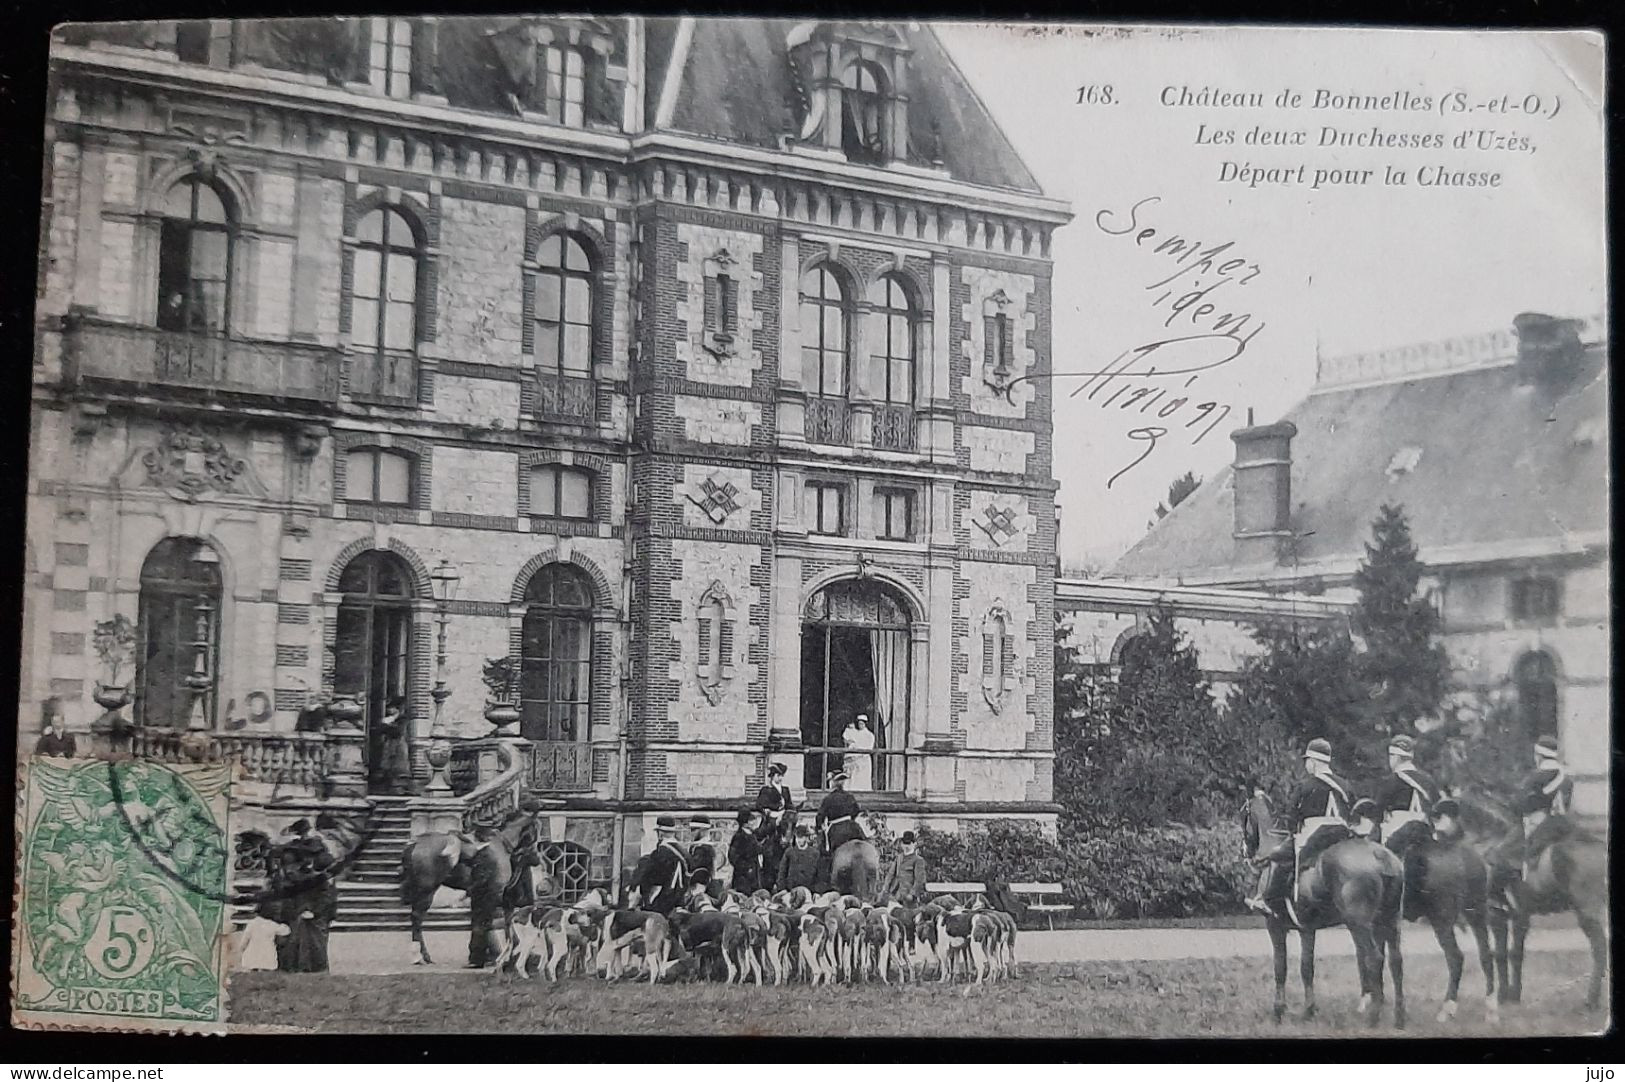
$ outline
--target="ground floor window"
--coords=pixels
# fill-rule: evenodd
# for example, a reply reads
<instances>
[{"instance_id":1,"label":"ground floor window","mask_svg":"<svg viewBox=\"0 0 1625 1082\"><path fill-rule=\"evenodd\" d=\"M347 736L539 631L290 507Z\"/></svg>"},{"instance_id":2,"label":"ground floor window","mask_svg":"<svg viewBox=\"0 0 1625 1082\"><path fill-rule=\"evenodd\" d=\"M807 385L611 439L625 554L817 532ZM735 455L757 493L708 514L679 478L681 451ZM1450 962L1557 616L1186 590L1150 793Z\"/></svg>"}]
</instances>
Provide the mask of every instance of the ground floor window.
<instances>
[{"instance_id":1,"label":"ground floor window","mask_svg":"<svg viewBox=\"0 0 1625 1082\"><path fill-rule=\"evenodd\" d=\"M222 592L219 555L206 542L191 538L166 538L154 547L142 566L138 616L139 630L136 712L140 724L185 729L190 722L195 697L200 699L204 718L212 725L218 680L219 617Z\"/></svg>"}]
</instances>

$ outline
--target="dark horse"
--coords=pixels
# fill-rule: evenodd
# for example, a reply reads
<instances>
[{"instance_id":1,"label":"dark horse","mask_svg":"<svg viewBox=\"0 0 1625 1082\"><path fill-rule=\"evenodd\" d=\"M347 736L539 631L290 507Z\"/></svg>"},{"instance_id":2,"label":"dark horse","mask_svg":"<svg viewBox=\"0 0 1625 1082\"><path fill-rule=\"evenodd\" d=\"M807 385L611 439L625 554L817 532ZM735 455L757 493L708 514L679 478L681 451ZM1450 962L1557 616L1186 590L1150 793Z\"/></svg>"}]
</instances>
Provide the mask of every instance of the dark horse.
<instances>
[{"instance_id":1,"label":"dark horse","mask_svg":"<svg viewBox=\"0 0 1625 1082\"><path fill-rule=\"evenodd\" d=\"M530 900L528 870L540 863L539 834L533 814L514 810L484 843L463 834L432 832L415 837L403 850L399 878L402 902L411 909L412 937L420 955L413 964L433 964L423 938L422 923L436 891L443 886L468 893L471 913L470 965L482 965L489 951L489 935L498 909L503 912L502 928L506 929L514 908Z\"/></svg>"},{"instance_id":2,"label":"dark horse","mask_svg":"<svg viewBox=\"0 0 1625 1082\"><path fill-rule=\"evenodd\" d=\"M1473 932L1485 981L1486 1016L1493 1021L1497 1016L1496 984L1488 928L1488 876L1483 857L1453 834L1446 836L1424 836L1396 851L1406 866L1404 917L1408 920L1427 919L1444 954L1448 971L1448 985L1445 1000L1436 1018L1443 1023L1456 1017L1459 987L1464 968L1464 954L1456 940L1455 927L1463 923Z\"/></svg>"},{"instance_id":3,"label":"dark horse","mask_svg":"<svg viewBox=\"0 0 1625 1082\"><path fill-rule=\"evenodd\" d=\"M1397 1029L1406 1024L1400 934L1403 869L1398 857L1369 839L1350 837L1327 845L1301 870L1293 906L1297 923L1290 923L1283 913L1273 910L1266 920L1273 949L1275 986L1274 1017L1279 1022L1286 1012L1287 931L1297 930L1300 937L1300 971L1305 993L1304 1019L1312 1018L1317 1011L1314 994L1314 942L1317 929L1346 925L1355 945L1362 992L1361 1007L1370 1026L1378 1023L1383 1001L1383 960L1386 953L1394 985L1394 1022ZM1279 845L1286 833L1275 831L1267 796L1258 790L1243 808L1242 829L1249 856L1258 857Z\"/></svg>"},{"instance_id":4,"label":"dark horse","mask_svg":"<svg viewBox=\"0 0 1625 1082\"><path fill-rule=\"evenodd\" d=\"M1531 864L1524 877L1509 869L1507 886L1490 892L1490 922L1495 944L1495 959L1501 1002L1518 1003L1521 999L1522 962L1527 935L1533 915L1573 911L1591 949L1593 966L1585 1005L1594 1010L1601 1004L1603 983L1608 961L1607 843L1566 820L1554 839ZM1472 846L1486 853L1523 841L1523 825L1516 813L1479 793L1457 799Z\"/></svg>"}]
</instances>

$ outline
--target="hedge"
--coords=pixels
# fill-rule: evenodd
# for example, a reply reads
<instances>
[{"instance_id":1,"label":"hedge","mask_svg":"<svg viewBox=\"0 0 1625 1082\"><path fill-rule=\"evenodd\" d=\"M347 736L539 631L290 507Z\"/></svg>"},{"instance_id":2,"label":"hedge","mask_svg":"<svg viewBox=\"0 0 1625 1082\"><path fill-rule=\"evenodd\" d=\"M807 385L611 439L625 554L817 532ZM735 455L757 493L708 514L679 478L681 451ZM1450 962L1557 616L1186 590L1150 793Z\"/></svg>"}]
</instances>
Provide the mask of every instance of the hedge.
<instances>
[{"instance_id":1,"label":"hedge","mask_svg":"<svg viewBox=\"0 0 1625 1082\"><path fill-rule=\"evenodd\" d=\"M1174 826L1055 841L1032 824L996 820L969 826L960 834L923 828L916 832L932 880L1061 882L1065 899L1079 908L1081 915L1097 919L1214 916L1245 912L1244 898L1251 892L1257 873L1245 860L1239 830ZM895 856L897 845L882 823L876 837L885 861Z\"/></svg>"}]
</instances>

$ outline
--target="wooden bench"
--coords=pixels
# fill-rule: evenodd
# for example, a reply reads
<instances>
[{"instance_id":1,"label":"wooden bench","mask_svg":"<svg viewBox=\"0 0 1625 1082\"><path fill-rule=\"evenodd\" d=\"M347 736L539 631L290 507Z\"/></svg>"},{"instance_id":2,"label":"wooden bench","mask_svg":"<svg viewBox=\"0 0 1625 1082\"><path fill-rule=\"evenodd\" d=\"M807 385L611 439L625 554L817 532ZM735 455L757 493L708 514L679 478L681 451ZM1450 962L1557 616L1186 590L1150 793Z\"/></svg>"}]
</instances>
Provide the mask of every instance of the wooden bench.
<instances>
[{"instance_id":1,"label":"wooden bench","mask_svg":"<svg viewBox=\"0 0 1625 1082\"><path fill-rule=\"evenodd\" d=\"M966 901L973 897L986 894L985 884L980 882L945 882L927 882L926 889L932 895L948 894ZM1012 893L1027 897L1041 898L1059 896L1064 889L1061 883L1013 882L1007 885ZM1068 903L1049 903L1035 901L1026 903L1026 910L1045 916L1050 930L1054 929L1053 921L1056 913L1069 912L1075 907Z\"/></svg>"}]
</instances>

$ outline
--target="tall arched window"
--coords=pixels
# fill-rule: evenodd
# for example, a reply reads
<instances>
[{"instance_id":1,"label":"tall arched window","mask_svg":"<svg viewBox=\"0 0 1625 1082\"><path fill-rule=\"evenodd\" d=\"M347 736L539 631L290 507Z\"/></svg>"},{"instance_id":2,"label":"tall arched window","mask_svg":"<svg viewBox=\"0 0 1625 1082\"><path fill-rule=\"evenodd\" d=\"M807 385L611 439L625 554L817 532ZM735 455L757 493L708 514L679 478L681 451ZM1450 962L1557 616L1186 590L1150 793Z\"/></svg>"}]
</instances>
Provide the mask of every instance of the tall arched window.
<instances>
[{"instance_id":1,"label":"tall arched window","mask_svg":"<svg viewBox=\"0 0 1625 1082\"><path fill-rule=\"evenodd\" d=\"M357 222L351 295L350 343L363 351L352 361L350 383L352 393L395 399L416 399L416 371L413 358L418 340L418 293L422 259L418 240L407 217L394 207L376 207Z\"/></svg>"},{"instance_id":2,"label":"tall arched window","mask_svg":"<svg viewBox=\"0 0 1625 1082\"><path fill-rule=\"evenodd\" d=\"M1533 651L1523 655L1516 664L1514 678L1520 722L1529 741L1533 741L1544 735L1558 735L1558 697L1556 665L1551 656L1543 651Z\"/></svg>"},{"instance_id":3,"label":"tall arched window","mask_svg":"<svg viewBox=\"0 0 1625 1082\"><path fill-rule=\"evenodd\" d=\"M895 276L886 275L870 286L869 299L872 306L869 317L868 344L873 367L873 392L878 399L887 403L908 404L914 400L916 357L916 313L908 291Z\"/></svg>"},{"instance_id":4,"label":"tall arched window","mask_svg":"<svg viewBox=\"0 0 1625 1082\"><path fill-rule=\"evenodd\" d=\"M574 235L555 233L544 238L538 247L536 258L534 311L534 352L538 367L544 373L589 376L592 370L593 342L594 283L590 259L584 245Z\"/></svg>"},{"instance_id":5,"label":"tall arched window","mask_svg":"<svg viewBox=\"0 0 1625 1082\"><path fill-rule=\"evenodd\" d=\"M907 747L912 672L910 611L906 601L892 586L870 579L854 579L835 582L814 593L802 616L801 735L805 746L803 782L808 789L824 789L828 772L839 767L848 771L850 789L902 790L905 786L903 750ZM874 752L848 752L845 731L859 713L868 714Z\"/></svg>"},{"instance_id":6,"label":"tall arched window","mask_svg":"<svg viewBox=\"0 0 1625 1082\"><path fill-rule=\"evenodd\" d=\"M168 538L158 543L147 556L141 571L138 621L140 630L136 710L139 724L185 728L190 719L194 692L201 692L204 717L212 722L215 711L220 613L222 586L219 555L203 541L190 538Z\"/></svg>"},{"instance_id":7,"label":"tall arched window","mask_svg":"<svg viewBox=\"0 0 1625 1082\"><path fill-rule=\"evenodd\" d=\"M222 192L202 177L193 174L176 183L166 195L160 228L158 326L166 331L222 333L230 326L231 270L236 229L235 218Z\"/></svg>"},{"instance_id":8,"label":"tall arched window","mask_svg":"<svg viewBox=\"0 0 1625 1082\"><path fill-rule=\"evenodd\" d=\"M411 569L400 556L387 551L367 550L354 557L339 574L338 591L343 595L338 609L334 650L334 692L353 697L363 706L367 736L366 759L370 790L397 786L403 779L389 777L383 753L386 734L380 724L388 707L397 701L404 704L410 690L413 587Z\"/></svg>"},{"instance_id":9,"label":"tall arched window","mask_svg":"<svg viewBox=\"0 0 1625 1082\"><path fill-rule=\"evenodd\" d=\"M356 345L383 350L413 351L416 345L416 304L419 266L417 239L407 218L393 207L379 207L362 217L357 226L352 301L351 342Z\"/></svg>"},{"instance_id":10,"label":"tall arched window","mask_svg":"<svg viewBox=\"0 0 1625 1082\"><path fill-rule=\"evenodd\" d=\"M857 62L847 68L842 78L842 148L849 160L876 163L883 162L887 158L885 112L885 77L882 71L872 64Z\"/></svg>"},{"instance_id":11,"label":"tall arched window","mask_svg":"<svg viewBox=\"0 0 1625 1082\"><path fill-rule=\"evenodd\" d=\"M841 281L828 266L819 265L804 273L801 283L801 329L803 368L803 384L816 394L833 397L844 397L847 393L849 340L847 310L848 300Z\"/></svg>"},{"instance_id":12,"label":"tall arched window","mask_svg":"<svg viewBox=\"0 0 1625 1082\"><path fill-rule=\"evenodd\" d=\"M554 563L541 568L529 582L525 595L526 609L522 624L521 672L521 734L529 740L547 742L586 742L589 738L589 701L591 682L591 582L584 572L568 564Z\"/></svg>"}]
</instances>

